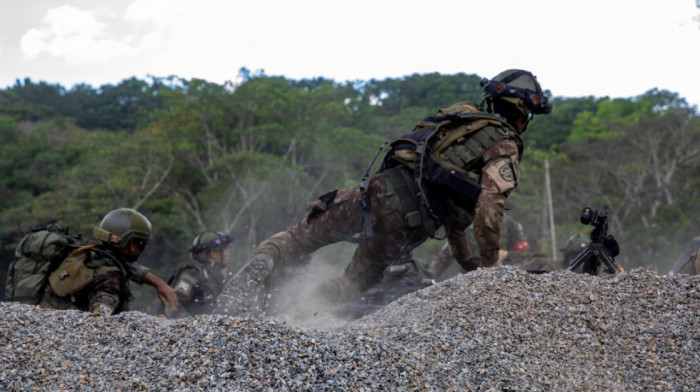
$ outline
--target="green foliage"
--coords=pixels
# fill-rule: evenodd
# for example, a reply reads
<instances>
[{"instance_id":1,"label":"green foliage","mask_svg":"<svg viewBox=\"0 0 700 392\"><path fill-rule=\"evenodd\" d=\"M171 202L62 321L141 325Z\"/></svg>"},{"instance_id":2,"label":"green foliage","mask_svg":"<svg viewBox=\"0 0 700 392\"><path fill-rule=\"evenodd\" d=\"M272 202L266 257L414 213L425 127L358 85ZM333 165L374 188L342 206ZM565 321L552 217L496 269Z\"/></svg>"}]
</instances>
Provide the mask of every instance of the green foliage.
<instances>
[{"instance_id":1,"label":"green foliage","mask_svg":"<svg viewBox=\"0 0 700 392\"><path fill-rule=\"evenodd\" d=\"M597 109L598 102L592 97L585 98L556 98L552 100L554 109L551 114L544 116L535 116L528 128L526 135L529 143L540 148L557 147L567 140L572 130L572 124L579 114L585 112L594 113Z\"/></svg>"},{"instance_id":2,"label":"green foliage","mask_svg":"<svg viewBox=\"0 0 700 392\"><path fill-rule=\"evenodd\" d=\"M87 237L106 212L117 207L134 207L146 214L154 225L155 237L140 260L165 279L177 263L187 257L186 249L196 234L207 229L223 230L236 236L230 270L237 270L254 247L267 237L294 224L303 214L306 203L331 189L356 186L381 143L409 132L417 121L458 101L481 101L480 76L471 75L416 74L402 78L340 84L326 79L294 80L241 70L242 83L221 85L197 79L187 80L174 77L144 81L133 78L97 88L82 84L67 90L60 86L26 80L0 92L0 243L2 260L9 261L11 248L32 225L56 221ZM670 264L672 253L700 231L694 212L700 208L699 118L679 95L664 90L654 90L630 99L555 98L553 114L536 117L524 135L526 146L519 185L509 200L510 213L523 224L532 246L551 253L545 185L545 159L549 164L557 248L573 233L590 229L577 222L581 207L610 205L612 231L620 241L626 268L657 259ZM427 264L443 243L433 240L414 255ZM151 288L140 289L138 307L142 309L153 295Z\"/></svg>"}]
</instances>

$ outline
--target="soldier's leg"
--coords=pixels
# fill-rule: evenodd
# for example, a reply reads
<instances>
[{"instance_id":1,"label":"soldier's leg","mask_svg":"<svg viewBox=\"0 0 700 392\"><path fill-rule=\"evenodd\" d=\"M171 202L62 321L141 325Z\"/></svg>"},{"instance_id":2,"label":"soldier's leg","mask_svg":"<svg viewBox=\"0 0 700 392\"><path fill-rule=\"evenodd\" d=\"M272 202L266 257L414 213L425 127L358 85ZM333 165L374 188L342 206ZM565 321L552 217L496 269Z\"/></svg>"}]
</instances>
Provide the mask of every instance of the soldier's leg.
<instances>
[{"instance_id":1,"label":"soldier's leg","mask_svg":"<svg viewBox=\"0 0 700 392\"><path fill-rule=\"evenodd\" d=\"M399 195L408 194L396 188L405 185L401 177L397 177L396 172L390 173L385 172L374 177L370 183L368 193L371 203L370 211L371 215L372 233L369 237L361 236L361 241L350 263L345 269L342 276L324 283L320 288L321 294L328 300L332 302L351 300L382 279L384 269L391 264L404 262L410 258L411 251L426 240L426 236L419 222L408 219L409 213L415 210L412 199L407 200Z\"/></svg>"},{"instance_id":2,"label":"soldier's leg","mask_svg":"<svg viewBox=\"0 0 700 392\"><path fill-rule=\"evenodd\" d=\"M450 248L449 243L446 242L443 246L438 254L436 259L428 266L428 271L434 278L438 278L449 266L455 259L452 257L452 253Z\"/></svg>"},{"instance_id":3,"label":"soldier's leg","mask_svg":"<svg viewBox=\"0 0 700 392\"><path fill-rule=\"evenodd\" d=\"M359 188L350 188L331 192L322 196L317 200L309 204L306 215L294 226L267 239L254 251L246 265L228 282L217 299L213 312L234 315L250 314L258 311L256 297L262 290L262 284L276 266L283 266L286 261L293 261L304 255L309 254L321 247L337 242L344 236L350 237L362 230L362 213L358 205Z\"/></svg>"}]
</instances>

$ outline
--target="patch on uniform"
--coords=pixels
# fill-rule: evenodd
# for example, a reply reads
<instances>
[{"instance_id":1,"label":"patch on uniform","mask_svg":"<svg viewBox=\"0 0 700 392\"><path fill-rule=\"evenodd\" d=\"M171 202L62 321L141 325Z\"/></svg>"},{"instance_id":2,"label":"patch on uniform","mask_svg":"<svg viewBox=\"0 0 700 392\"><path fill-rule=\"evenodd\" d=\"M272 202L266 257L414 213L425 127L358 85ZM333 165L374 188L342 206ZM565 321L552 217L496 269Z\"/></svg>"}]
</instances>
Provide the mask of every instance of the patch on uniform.
<instances>
[{"instance_id":1,"label":"patch on uniform","mask_svg":"<svg viewBox=\"0 0 700 392\"><path fill-rule=\"evenodd\" d=\"M504 193L509 191L515 188L518 181L517 167L515 167L510 159L503 159L488 165L484 168L484 173L487 174L496 186L499 192Z\"/></svg>"},{"instance_id":2,"label":"patch on uniform","mask_svg":"<svg viewBox=\"0 0 700 392\"><path fill-rule=\"evenodd\" d=\"M112 306L109 304L104 303L100 303L98 307L96 308L95 313L108 316L113 314L116 308Z\"/></svg>"},{"instance_id":3,"label":"patch on uniform","mask_svg":"<svg viewBox=\"0 0 700 392\"><path fill-rule=\"evenodd\" d=\"M514 173L512 169L511 165L504 165L499 168L499 173L504 180L508 182L510 182L514 181L515 177Z\"/></svg>"},{"instance_id":4,"label":"patch on uniform","mask_svg":"<svg viewBox=\"0 0 700 392\"><path fill-rule=\"evenodd\" d=\"M192 288L191 284L182 280L180 280L176 285L174 289L175 292L182 295L187 296L188 296Z\"/></svg>"},{"instance_id":5,"label":"patch on uniform","mask_svg":"<svg viewBox=\"0 0 700 392\"><path fill-rule=\"evenodd\" d=\"M96 302L94 305L93 313L104 315L112 315L115 311L118 304L118 299L111 295L107 294L98 294Z\"/></svg>"}]
</instances>

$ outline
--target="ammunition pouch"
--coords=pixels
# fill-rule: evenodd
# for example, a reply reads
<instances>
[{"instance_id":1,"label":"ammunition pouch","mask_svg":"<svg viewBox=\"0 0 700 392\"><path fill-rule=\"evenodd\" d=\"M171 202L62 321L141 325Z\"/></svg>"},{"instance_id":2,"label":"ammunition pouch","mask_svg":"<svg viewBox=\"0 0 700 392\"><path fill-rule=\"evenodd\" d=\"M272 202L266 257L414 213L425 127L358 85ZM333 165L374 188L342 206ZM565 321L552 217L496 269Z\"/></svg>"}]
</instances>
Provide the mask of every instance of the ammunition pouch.
<instances>
[{"instance_id":1,"label":"ammunition pouch","mask_svg":"<svg viewBox=\"0 0 700 392\"><path fill-rule=\"evenodd\" d=\"M405 225L409 228L414 228L421 225L421 221L420 212L417 206L414 194L409 185L411 181L409 172L402 167L394 167L382 173L388 180L391 184L399 200L404 218Z\"/></svg>"}]
</instances>

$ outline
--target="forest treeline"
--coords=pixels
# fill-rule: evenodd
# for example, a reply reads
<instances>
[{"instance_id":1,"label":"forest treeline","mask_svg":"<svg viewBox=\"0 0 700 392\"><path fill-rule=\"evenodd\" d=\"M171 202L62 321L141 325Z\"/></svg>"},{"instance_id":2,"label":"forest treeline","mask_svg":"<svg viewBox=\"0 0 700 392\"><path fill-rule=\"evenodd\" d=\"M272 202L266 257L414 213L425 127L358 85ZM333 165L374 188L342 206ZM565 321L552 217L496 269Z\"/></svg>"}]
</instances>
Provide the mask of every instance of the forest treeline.
<instances>
[{"instance_id":1,"label":"forest treeline","mask_svg":"<svg viewBox=\"0 0 700 392\"><path fill-rule=\"evenodd\" d=\"M118 207L134 207L151 219L155 235L141 260L165 279L186 254L194 235L209 228L234 234L232 270L237 270L258 242L298 221L308 202L331 189L357 185L382 142L407 133L417 121L459 101L481 101L480 76L472 74L417 74L401 78L340 83L328 79L294 80L241 70L241 83L218 84L175 77L125 80L116 85L66 87L26 79L0 92L0 231L2 283L15 244L33 226L54 221L87 238L106 212ZM697 110L676 93L655 89L639 96L622 99L586 97L571 98L553 97L553 114L534 118L523 137L526 144L520 185L509 201L510 213L522 223L533 247L551 255L545 186L545 161L549 166L557 248L573 233L591 230L578 222L582 206L598 208L609 204L610 231L618 239L622 252L618 260L627 268L652 264L664 274L686 243L700 232L700 176L700 121ZM417 254L424 262L438 246L428 243L427 250Z\"/></svg>"}]
</instances>

